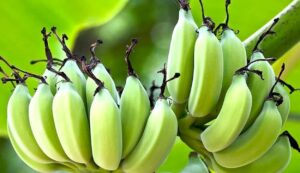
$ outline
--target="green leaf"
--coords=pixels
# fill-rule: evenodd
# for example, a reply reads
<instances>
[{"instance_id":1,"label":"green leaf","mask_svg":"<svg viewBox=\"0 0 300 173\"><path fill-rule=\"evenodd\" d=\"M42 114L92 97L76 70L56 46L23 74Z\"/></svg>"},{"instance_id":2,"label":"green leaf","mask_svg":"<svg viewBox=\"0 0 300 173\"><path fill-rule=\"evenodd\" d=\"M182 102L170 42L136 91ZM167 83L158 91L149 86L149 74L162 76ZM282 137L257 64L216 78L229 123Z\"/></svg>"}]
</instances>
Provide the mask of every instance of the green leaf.
<instances>
[{"instance_id":1,"label":"green leaf","mask_svg":"<svg viewBox=\"0 0 300 173\"><path fill-rule=\"evenodd\" d=\"M29 61L33 59L40 59L44 58L44 50L40 32L44 25L49 31L51 26L56 26L58 30L58 33L66 33L69 37L68 46L73 47L78 32L84 28L103 24L111 19L122 9L128 0L116 0L112 1L102 0L91 0L87 1L75 0L52 0L50 1L14 0L8 1L0 1L0 9L1 13L0 18L1 25L0 30L1 39L0 40L0 55L6 58L10 62L23 69L41 73L44 66L34 67L29 67ZM6 135L6 107L9 96L13 88L0 84L0 93L1 97L0 104L0 135ZM60 48L54 45L54 39L50 39L50 44L53 49L55 57L62 58ZM0 64L3 69L4 65Z\"/></svg>"}]
</instances>

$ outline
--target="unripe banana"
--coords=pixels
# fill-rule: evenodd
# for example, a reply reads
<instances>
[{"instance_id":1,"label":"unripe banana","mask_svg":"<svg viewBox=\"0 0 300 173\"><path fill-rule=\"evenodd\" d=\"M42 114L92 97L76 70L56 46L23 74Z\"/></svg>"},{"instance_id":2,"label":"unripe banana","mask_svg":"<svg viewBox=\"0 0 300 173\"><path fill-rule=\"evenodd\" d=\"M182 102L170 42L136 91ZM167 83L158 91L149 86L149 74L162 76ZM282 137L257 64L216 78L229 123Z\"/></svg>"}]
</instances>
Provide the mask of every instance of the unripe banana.
<instances>
[{"instance_id":1,"label":"unripe banana","mask_svg":"<svg viewBox=\"0 0 300 173\"><path fill-rule=\"evenodd\" d=\"M177 23L174 28L171 40L169 52L168 56L167 69L167 76L168 78L178 72L182 75L176 80L170 81L167 86L169 92L174 102L179 103L183 103L187 101L189 96L193 75L193 56L194 48L196 37L196 32L197 26L190 11L188 3L179 10L179 18Z\"/></svg>"},{"instance_id":2,"label":"unripe banana","mask_svg":"<svg viewBox=\"0 0 300 173\"><path fill-rule=\"evenodd\" d=\"M95 76L102 81L103 81L105 88L107 88L110 93L117 104L119 104L119 95L114 82L112 78L102 63L97 63L97 64L93 70L94 71L92 71ZM93 100L95 91L97 87L97 84L89 77L88 76L86 83L86 92L87 106L89 112L89 110Z\"/></svg>"},{"instance_id":3,"label":"unripe banana","mask_svg":"<svg viewBox=\"0 0 300 173\"><path fill-rule=\"evenodd\" d=\"M202 117L207 115L212 112L218 102L222 86L223 74L223 58L221 46L218 40L211 30L206 26L202 26L198 31L199 35L196 41L194 52L194 64L193 81L188 103L188 109L192 116L198 117Z\"/></svg>"},{"instance_id":4,"label":"unripe banana","mask_svg":"<svg viewBox=\"0 0 300 173\"><path fill-rule=\"evenodd\" d=\"M150 113L150 103L147 92L137 77L133 76L128 76L121 96L120 108L122 120L123 145L123 151L122 158L125 158L134 148L138 142L143 133L148 117Z\"/></svg>"},{"instance_id":5,"label":"unripe banana","mask_svg":"<svg viewBox=\"0 0 300 173\"><path fill-rule=\"evenodd\" d=\"M235 142L225 149L215 153L213 153L216 161L222 166L228 168L235 168L239 167L244 166L256 160L266 153L272 146L275 142L281 130L282 124L281 116L274 101L270 99L267 99L264 104L261 112L255 122L250 126L248 130L243 133L237 138Z\"/></svg>"},{"instance_id":6,"label":"unripe banana","mask_svg":"<svg viewBox=\"0 0 300 173\"><path fill-rule=\"evenodd\" d=\"M285 123L288 118L288 116L290 112L290 100L289 93L286 91L281 83L278 83L275 87L275 92L279 93L283 98L283 102L278 106L278 111L279 111L282 118L282 125L283 127Z\"/></svg>"},{"instance_id":7,"label":"unripe banana","mask_svg":"<svg viewBox=\"0 0 300 173\"><path fill-rule=\"evenodd\" d=\"M24 152L19 146L15 140L14 142L14 138L11 137L11 133L9 129L8 132L8 134L13 147L18 156L22 159L22 161L26 163L28 166L36 171L44 173L51 172L60 171L75 172L74 167L67 167L67 166L56 163L52 162L54 163L48 162L50 163L41 163L36 161L31 158L26 154Z\"/></svg>"},{"instance_id":8,"label":"unripe banana","mask_svg":"<svg viewBox=\"0 0 300 173\"><path fill-rule=\"evenodd\" d=\"M15 146L17 146L27 157L36 162L43 163L47 163L52 162L50 158L45 155L38 145L33 135L30 125L28 111L29 105L31 98L30 94L27 87L23 84L18 84L15 89L9 100L7 108L7 127L10 134L10 139L15 141Z\"/></svg>"},{"instance_id":9,"label":"unripe banana","mask_svg":"<svg viewBox=\"0 0 300 173\"><path fill-rule=\"evenodd\" d=\"M91 105L90 114L90 122L91 140L93 157L96 164L102 168L108 170L116 170L119 166L122 156L122 128L120 112L117 105L107 89L101 88L95 95L93 101Z\"/></svg>"},{"instance_id":10,"label":"unripe banana","mask_svg":"<svg viewBox=\"0 0 300 173\"><path fill-rule=\"evenodd\" d=\"M186 166L180 173L209 173L209 171L206 165L200 157L199 159L198 153L194 152L191 152L189 156L189 160L187 165Z\"/></svg>"},{"instance_id":11,"label":"unripe banana","mask_svg":"<svg viewBox=\"0 0 300 173\"><path fill-rule=\"evenodd\" d=\"M122 127L123 147L122 158L126 158L127 155L132 151L139 141L142 135L148 118L150 113L150 101L147 92L139 80L133 68L129 57L133 49L137 43L137 39L132 39L131 45L127 46L125 60L127 64L128 70L128 75L121 97L120 108L122 120Z\"/></svg>"},{"instance_id":12,"label":"unripe banana","mask_svg":"<svg viewBox=\"0 0 300 173\"><path fill-rule=\"evenodd\" d=\"M73 84L69 82L63 81L60 86L55 96L54 96L52 108L54 120L55 127L61 144L63 149L68 157L75 162L87 164L91 158L91 148L90 141L89 124L83 100L77 92Z\"/></svg>"},{"instance_id":13,"label":"unripe banana","mask_svg":"<svg viewBox=\"0 0 300 173\"><path fill-rule=\"evenodd\" d=\"M247 60L246 51L244 46L240 39L237 37L233 30L227 28L226 27L222 34L222 37L220 42L222 47L223 57L223 61L224 65L223 70L223 81L221 93L217 108L217 109L221 108L223 103L224 97L232 81L232 75L233 77L235 71L242 67L243 67L247 64Z\"/></svg>"},{"instance_id":14,"label":"unripe banana","mask_svg":"<svg viewBox=\"0 0 300 173\"><path fill-rule=\"evenodd\" d=\"M68 157L66 156L58 138L54 123L52 110L52 106L53 96L50 89L49 85L42 83L40 83L35 93L30 102L29 107L29 119L31 128L34 136L37 142L44 153L50 158L56 161L65 162L69 161Z\"/></svg>"},{"instance_id":15,"label":"unripe banana","mask_svg":"<svg viewBox=\"0 0 300 173\"><path fill-rule=\"evenodd\" d=\"M268 95L271 88L275 82L275 74L271 65L266 61L260 61L252 64L248 67L252 70L257 70L261 71L264 79L263 81L258 75L250 73L248 79L247 83L251 92L252 96L252 106L250 115L245 127L245 131L254 122L262 108L264 102ZM261 59L265 59L263 54L261 52L257 51L252 54L251 61L253 61Z\"/></svg>"},{"instance_id":16,"label":"unripe banana","mask_svg":"<svg viewBox=\"0 0 300 173\"><path fill-rule=\"evenodd\" d=\"M206 149L211 152L216 152L221 150L227 147L234 142L239 135L243 129L248 119L251 109L252 102L252 98L251 93L248 87L246 82L247 74L235 74L233 77L232 82L229 88L226 93L225 97L220 113L210 126L204 130L201 134L201 139Z\"/></svg>"},{"instance_id":17,"label":"unripe banana","mask_svg":"<svg viewBox=\"0 0 300 173\"><path fill-rule=\"evenodd\" d=\"M289 140L287 136L279 136L275 144L263 155L258 159L247 165L241 167L235 168L231 168L233 169L223 167L216 162L213 158L210 158L214 171L218 172L219 173L260 173L258 172L267 173L279 173L284 171L288 165L291 159L292 154ZM259 147L260 143L258 145L253 147Z\"/></svg>"},{"instance_id":18,"label":"unripe banana","mask_svg":"<svg viewBox=\"0 0 300 173\"><path fill-rule=\"evenodd\" d=\"M79 68L75 60L71 59L68 59L64 65L61 70L63 72L68 76L72 83L73 83L74 87L81 97L85 104L86 102L86 79L84 75L80 69ZM63 78L59 76L58 79L57 87L59 88L64 79Z\"/></svg>"},{"instance_id":19,"label":"unripe banana","mask_svg":"<svg viewBox=\"0 0 300 173\"><path fill-rule=\"evenodd\" d=\"M68 48L66 44L66 40L68 40L68 38L66 34L62 34L61 38L59 37L56 31L56 27L52 27L51 30L52 32L60 43L62 47L62 49L65 53L67 57L64 61L64 63L60 71L64 73L70 80L81 97L81 98L85 105L86 107L86 88L85 90L86 84L86 79L83 73L80 69L77 64L78 59L72 54L70 49ZM46 55L48 60L48 65L53 65L49 63L53 63L53 58L51 52L49 48L47 38L48 40L49 34L46 33L46 29L44 27L42 31L43 36L43 40L45 45L45 49ZM58 83L57 87L59 88L61 84L64 80L60 75L58 78Z\"/></svg>"},{"instance_id":20,"label":"unripe banana","mask_svg":"<svg viewBox=\"0 0 300 173\"><path fill-rule=\"evenodd\" d=\"M47 69L46 69L44 73L43 72L43 76L46 80L46 81L50 87L52 93L53 95L57 92L56 91L57 77L55 73L52 72Z\"/></svg>"},{"instance_id":21,"label":"unripe banana","mask_svg":"<svg viewBox=\"0 0 300 173\"><path fill-rule=\"evenodd\" d=\"M151 113L149 117L142 137L137 145L131 153L123 160L122 164L122 168L125 172L134 173L151 173L155 171L162 163L166 158L172 147L175 141L177 133L177 128L178 128L176 116L169 106L167 100L163 98L159 98L156 103L154 108Z\"/></svg>"}]
</instances>

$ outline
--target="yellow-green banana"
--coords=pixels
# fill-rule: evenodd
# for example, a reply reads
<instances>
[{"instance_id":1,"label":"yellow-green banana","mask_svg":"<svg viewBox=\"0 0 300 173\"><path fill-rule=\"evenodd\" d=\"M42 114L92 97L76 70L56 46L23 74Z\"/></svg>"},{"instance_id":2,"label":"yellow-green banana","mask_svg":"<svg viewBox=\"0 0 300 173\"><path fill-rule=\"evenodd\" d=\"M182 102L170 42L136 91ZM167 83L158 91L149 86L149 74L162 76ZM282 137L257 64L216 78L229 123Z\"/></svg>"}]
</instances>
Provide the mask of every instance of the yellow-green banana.
<instances>
[{"instance_id":1,"label":"yellow-green banana","mask_svg":"<svg viewBox=\"0 0 300 173\"><path fill-rule=\"evenodd\" d=\"M108 72L105 67L101 62L98 57L96 57L94 48L95 49L97 45L102 44L102 42L101 40L97 40L97 42L91 45L90 49L91 51L92 56L91 60L91 64L93 67L92 72L96 78L101 79L99 80L103 81L105 88L107 88L110 93L114 99L117 104L119 104L120 98L114 82L112 78ZM93 100L95 91L97 87L97 85L93 79L89 77L88 76L86 83L86 91L87 107L88 111L89 111L91 104Z\"/></svg>"},{"instance_id":2,"label":"yellow-green banana","mask_svg":"<svg viewBox=\"0 0 300 173\"><path fill-rule=\"evenodd\" d=\"M183 103L187 101L189 96L191 86L193 77L193 66L194 48L196 37L196 32L197 26L195 22L191 13L190 8L186 0L179 0L181 7L179 11L179 16L178 21L174 28L172 35L168 57L167 70L167 76L170 77L178 72L182 75L176 80L169 82L167 86L170 94L174 102L179 103Z\"/></svg>"},{"instance_id":3,"label":"yellow-green banana","mask_svg":"<svg viewBox=\"0 0 300 173\"><path fill-rule=\"evenodd\" d=\"M198 31L198 37L196 41L194 52L194 64L193 79L192 86L188 102L188 109L191 115L197 117L202 117L207 115L211 113L214 109L218 101L221 92L223 76L223 60L222 49L220 44L217 38L208 26L202 26Z\"/></svg>"},{"instance_id":4,"label":"yellow-green banana","mask_svg":"<svg viewBox=\"0 0 300 173\"><path fill-rule=\"evenodd\" d=\"M251 111L252 99L251 93L248 87L246 82L247 74L234 74L231 84L228 90L227 90L223 104L219 114L212 124L201 133L201 139L206 149L211 152L216 152L221 150L227 147L234 142L239 135L243 129L248 119L250 111Z\"/></svg>"},{"instance_id":5,"label":"yellow-green banana","mask_svg":"<svg viewBox=\"0 0 300 173\"><path fill-rule=\"evenodd\" d=\"M206 165L203 160L199 157L198 153L194 152L191 152L189 155L189 159L188 163L185 167L180 173L209 173L209 171Z\"/></svg>"},{"instance_id":6,"label":"yellow-green banana","mask_svg":"<svg viewBox=\"0 0 300 173\"><path fill-rule=\"evenodd\" d=\"M219 173L260 173L258 172L267 173L279 173L284 171L288 165L291 159L291 153L292 155L290 143L288 137L283 135L284 136L279 136L276 142L266 153L256 160L244 166L236 168L231 168L233 169L223 167L220 165L211 157L210 160L212 164L213 170ZM260 143L257 143L257 146L252 146L255 147L259 147Z\"/></svg>"},{"instance_id":7,"label":"yellow-green banana","mask_svg":"<svg viewBox=\"0 0 300 173\"><path fill-rule=\"evenodd\" d=\"M123 160L122 164L122 168L125 172L136 173L151 173L155 171L162 163L166 158L172 147L175 141L177 133L177 121L176 116L168 104L167 100L163 98L159 98L156 103L154 108L151 113L149 117L143 134L139 142L132 152Z\"/></svg>"},{"instance_id":8,"label":"yellow-green banana","mask_svg":"<svg viewBox=\"0 0 300 173\"><path fill-rule=\"evenodd\" d=\"M135 45L137 44L137 40L133 39L131 44L126 52L125 60L127 64L128 68L128 75L121 97L120 108L122 120L123 145L123 149L122 158L125 158L134 148L138 142L143 133L148 117L150 113L150 101L147 92L139 80L136 73L132 67L129 57L130 53Z\"/></svg>"},{"instance_id":9,"label":"yellow-green banana","mask_svg":"<svg viewBox=\"0 0 300 173\"><path fill-rule=\"evenodd\" d=\"M246 66L247 62L247 59L246 50L242 42L236 35L234 31L228 26L229 20L229 10L228 8L231 2L230 0L226 0L225 3L226 12L226 16L227 16L224 24L221 24L218 26L223 28L221 40L220 42L222 47L223 57L223 64L224 62L223 71L223 81L221 93L219 101L216 110L217 114L219 112L223 102L226 92L230 85L232 80L232 76L234 75L235 71L242 67ZM215 30L218 31L218 29Z\"/></svg>"},{"instance_id":10,"label":"yellow-green banana","mask_svg":"<svg viewBox=\"0 0 300 173\"><path fill-rule=\"evenodd\" d=\"M70 50L67 46L65 42L68 38L66 34L62 34L62 38L60 38L56 32L56 27L52 27L51 30L52 32L60 43L62 47L62 49L65 53L67 57L64 61L62 68L59 70L64 73L65 73L70 80L81 97L85 105L86 103L86 88L85 90L86 84L86 79L84 75L80 69L77 64L78 58L73 55ZM50 54L51 58L48 57L47 53L49 53L47 49L49 49L47 39L50 36L46 34L46 30L44 29L43 28L42 33L44 36L44 41L46 53L49 62L50 58L53 62L53 59L51 53ZM58 76L57 83L58 81L57 87L59 88L61 84L64 79L60 76Z\"/></svg>"},{"instance_id":11,"label":"yellow-green banana","mask_svg":"<svg viewBox=\"0 0 300 173\"><path fill-rule=\"evenodd\" d=\"M52 93L53 95L57 92L56 91L57 77L55 73L52 72L47 69L46 69L43 74L43 76L46 80L46 81L50 87Z\"/></svg>"},{"instance_id":12,"label":"yellow-green banana","mask_svg":"<svg viewBox=\"0 0 300 173\"><path fill-rule=\"evenodd\" d=\"M85 164L89 163L92 154L91 153L90 135L88 117L86 113L84 102L71 82L66 81L62 81L58 90L55 96L54 96L52 108L55 127L61 144L67 156L72 160L76 162Z\"/></svg>"},{"instance_id":13,"label":"yellow-green banana","mask_svg":"<svg viewBox=\"0 0 300 173\"><path fill-rule=\"evenodd\" d=\"M50 86L41 82L38 87L35 93L30 102L29 107L29 119L31 128L34 136L37 142L44 153L50 158L56 161L65 162L69 161L69 159L64 152L57 135L56 129L54 123L52 109L53 94L51 92Z\"/></svg>"},{"instance_id":14,"label":"yellow-green banana","mask_svg":"<svg viewBox=\"0 0 300 173\"><path fill-rule=\"evenodd\" d=\"M262 108L264 101L267 97L271 88L275 82L275 74L271 65L266 61L260 61L252 64L248 67L252 70L257 70L261 71L263 76L263 81L258 75L250 73L248 79L247 83L251 92L252 96L252 106L250 115L248 120L246 124L245 130L254 122ZM263 54L262 53L262 52L257 51L252 54L251 61L262 59L265 59Z\"/></svg>"},{"instance_id":15,"label":"yellow-green banana","mask_svg":"<svg viewBox=\"0 0 300 173\"><path fill-rule=\"evenodd\" d=\"M282 118L282 126L283 126L288 118L288 116L290 112L290 100L289 93L285 90L283 85L280 82L276 84L275 88L275 92L279 93L283 98L283 102L278 106L278 111L279 111Z\"/></svg>"},{"instance_id":16,"label":"yellow-green banana","mask_svg":"<svg viewBox=\"0 0 300 173\"><path fill-rule=\"evenodd\" d=\"M17 85L14 91L9 100L7 108L7 127L10 134L10 139L15 141L15 146L17 146L27 157L36 162L43 163L48 163L53 161L43 153L35 139L30 126L28 111L31 98L29 91L26 85L21 83Z\"/></svg>"},{"instance_id":17,"label":"yellow-green banana","mask_svg":"<svg viewBox=\"0 0 300 173\"><path fill-rule=\"evenodd\" d=\"M102 168L108 170L116 170L119 166L122 156L122 127L121 120L120 111L116 103L113 98L109 92L106 88L101 88L95 95L93 101L91 105L90 114L90 122L91 142L92 148L93 158L96 164Z\"/></svg>"},{"instance_id":18,"label":"yellow-green banana","mask_svg":"<svg viewBox=\"0 0 300 173\"><path fill-rule=\"evenodd\" d=\"M112 78L102 63L97 63L97 64L93 70L93 74L104 83L105 87L110 93L117 104L119 104L119 95L114 82ZM87 104L88 110L89 110L94 97L94 93L97 87L96 83L90 78L87 78L86 85L86 90Z\"/></svg>"},{"instance_id":19,"label":"yellow-green banana","mask_svg":"<svg viewBox=\"0 0 300 173\"><path fill-rule=\"evenodd\" d=\"M81 97L85 104L86 102L86 79L84 75L80 69L79 68L75 60L69 58L61 69L61 72L64 72L69 78L73 84L76 90ZM57 88L59 88L64 79L63 78L59 76L58 79Z\"/></svg>"},{"instance_id":20,"label":"yellow-green banana","mask_svg":"<svg viewBox=\"0 0 300 173\"><path fill-rule=\"evenodd\" d=\"M223 70L223 81L221 93L217 108L217 109L221 108L223 103L224 97L232 81L232 75L233 77L235 71L242 67L244 67L247 63L246 51L244 46L240 39L238 38L234 32L234 31L229 28L225 28L222 34L222 37L220 42L222 47L223 57L223 61L224 65ZM215 110L218 112L220 110Z\"/></svg>"},{"instance_id":21,"label":"yellow-green banana","mask_svg":"<svg viewBox=\"0 0 300 173\"><path fill-rule=\"evenodd\" d=\"M275 142L281 130L282 124L281 116L277 108L275 101L271 99L267 99L263 105L262 110L253 124L243 133L237 138L235 142L223 150L213 153L216 160L221 166L228 168L235 168L239 167L244 166L256 160L266 153L272 146Z\"/></svg>"}]
</instances>

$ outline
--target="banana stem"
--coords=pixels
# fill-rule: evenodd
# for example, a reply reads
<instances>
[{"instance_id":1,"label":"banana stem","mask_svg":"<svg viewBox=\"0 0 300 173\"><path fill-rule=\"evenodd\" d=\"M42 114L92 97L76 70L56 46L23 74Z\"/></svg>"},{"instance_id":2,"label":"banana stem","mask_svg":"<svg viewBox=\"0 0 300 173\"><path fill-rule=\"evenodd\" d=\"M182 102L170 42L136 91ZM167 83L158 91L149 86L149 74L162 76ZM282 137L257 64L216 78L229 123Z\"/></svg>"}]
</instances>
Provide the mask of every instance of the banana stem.
<instances>
[{"instance_id":1,"label":"banana stem","mask_svg":"<svg viewBox=\"0 0 300 173\"><path fill-rule=\"evenodd\" d=\"M243 42L246 48L247 52L247 57L250 58L253 49L255 45L262 33L266 31L272 24L274 19L279 17L279 20L273 30L276 34L267 38L260 43L259 49L264 52L265 57L272 57L279 58L288 50L300 40L300 24L299 26L300 20L300 0L294 0L284 9L266 24L253 34L249 37Z\"/></svg>"},{"instance_id":2,"label":"banana stem","mask_svg":"<svg viewBox=\"0 0 300 173\"><path fill-rule=\"evenodd\" d=\"M179 119L183 117L186 113L186 107L187 103L183 103L181 104L173 102L171 105L171 108L177 117L177 119Z\"/></svg>"}]
</instances>

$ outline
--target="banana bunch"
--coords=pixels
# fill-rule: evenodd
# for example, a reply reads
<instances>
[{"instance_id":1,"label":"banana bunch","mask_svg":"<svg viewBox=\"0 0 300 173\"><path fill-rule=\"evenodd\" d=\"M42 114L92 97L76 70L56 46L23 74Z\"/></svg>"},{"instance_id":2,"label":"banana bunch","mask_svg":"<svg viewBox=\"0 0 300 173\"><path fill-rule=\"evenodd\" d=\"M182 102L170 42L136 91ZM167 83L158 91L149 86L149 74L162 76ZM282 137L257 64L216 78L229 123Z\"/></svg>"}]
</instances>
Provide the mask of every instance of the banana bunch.
<instances>
[{"instance_id":1,"label":"banana bunch","mask_svg":"<svg viewBox=\"0 0 300 173\"><path fill-rule=\"evenodd\" d=\"M258 48L260 43L268 35L273 33L272 29L278 21L278 17L270 27L260 38L254 48L249 62L247 62L246 49L233 30L228 26L229 20L228 8L231 0L226 0L225 7L227 16L225 22L219 25L214 30L214 24L210 18L204 15L204 10L202 1L201 1L203 25L197 30L198 36L194 44L194 56L192 60L180 54L176 57L169 57L169 62L176 58L179 63L183 57L187 61L194 61L194 66L188 66L193 68L193 79L191 85L187 77L180 79L185 81L185 85L169 85L168 90L173 101L173 108L178 115L179 119L179 136L186 144L203 156L205 161L209 168L217 172L282 172L286 167L289 162L291 155L290 149L291 147L289 140L285 135L280 135L282 131L289 114L290 106L290 99L288 93L283 87L286 86L293 91L289 85L280 79L281 75L285 68L283 63L282 70L277 78L270 63L275 58L265 58L262 52ZM186 106L177 100L178 96L172 92L176 90L188 91L187 86L189 84L190 92ZM173 50L172 44L175 36L178 36L177 42L182 39L177 32L181 19L181 17L175 27L172 37L170 51ZM169 70L177 70L185 67L187 62L179 64L169 64ZM187 51L187 41L181 41L181 47L177 45L177 53ZM272 161L279 159L281 154L283 157L279 164L272 167ZM218 40L218 34L221 29L220 40ZM187 169L195 164L189 163ZM196 166L201 167L200 162ZM192 32L187 30L183 32Z\"/></svg>"},{"instance_id":2,"label":"banana bunch","mask_svg":"<svg viewBox=\"0 0 300 173\"><path fill-rule=\"evenodd\" d=\"M29 166L38 172L54 172L60 170L71 172L119 172L138 173L142 172L149 173L156 171L166 158L174 143L178 132L177 118L164 94L167 83L179 77L179 73L175 73L173 77L167 78L167 70L165 66L161 72L164 79L160 88L161 92L152 111L148 94L133 68L129 57L137 42L136 38L132 40L131 44L127 47L125 59L128 67L128 75L123 91L120 96L111 77L105 67L95 55L95 49L102 41L98 41L90 46L92 57L89 61L83 56L79 58L73 55L66 45L67 35L60 37L56 32L54 26L49 34L44 27L42 32L47 60L47 67L42 76L22 70L12 65L2 57L0 59L13 71L13 78L9 77L1 67L0 72L5 75L2 79L3 83L11 82L15 88L7 106L8 118L7 126L11 142L19 157ZM48 44L48 40L51 33L55 35L67 56L63 61L53 58ZM26 84L27 78L37 78L40 82L32 97Z\"/></svg>"}]
</instances>

